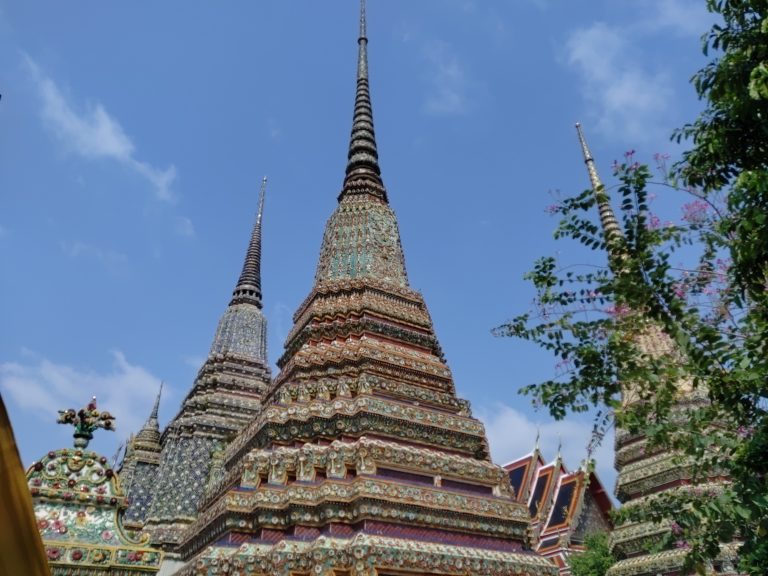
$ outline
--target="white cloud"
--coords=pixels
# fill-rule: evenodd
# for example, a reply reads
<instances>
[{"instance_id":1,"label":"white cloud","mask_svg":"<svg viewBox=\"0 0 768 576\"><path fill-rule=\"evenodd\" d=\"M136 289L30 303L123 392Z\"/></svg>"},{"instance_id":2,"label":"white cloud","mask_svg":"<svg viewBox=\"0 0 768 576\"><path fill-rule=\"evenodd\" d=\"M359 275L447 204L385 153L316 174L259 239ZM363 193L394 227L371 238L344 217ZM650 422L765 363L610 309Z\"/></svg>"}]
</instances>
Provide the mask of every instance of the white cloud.
<instances>
[{"instance_id":1,"label":"white cloud","mask_svg":"<svg viewBox=\"0 0 768 576\"><path fill-rule=\"evenodd\" d=\"M128 259L126 255L116 251L105 249L86 243L78 241L61 241L60 246L64 254L71 258L84 258L96 261L113 273L118 274L125 272Z\"/></svg>"},{"instance_id":2,"label":"white cloud","mask_svg":"<svg viewBox=\"0 0 768 576\"><path fill-rule=\"evenodd\" d=\"M584 95L591 105L596 126L603 134L622 135L627 141L640 142L664 138L668 129L663 120L668 103L673 97L670 77L664 72L652 72L641 67L632 53L628 39L629 31L598 22L588 28L576 30L566 42L567 61L581 76Z\"/></svg>"},{"instance_id":3,"label":"white cloud","mask_svg":"<svg viewBox=\"0 0 768 576\"><path fill-rule=\"evenodd\" d=\"M427 44L424 50L424 56L429 64L429 90L425 100L424 107L425 111L431 114L442 115L460 114L466 111L467 97L466 93L468 85L465 71L458 58L446 42L437 41Z\"/></svg>"},{"instance_id":4,"label":"white cloud","mask_svg":"<svg viewBox=\"0 0 768 576\"><path fill-rule=\"evenodd\" d=\"M111 116L101 104L89 105L83 113L78 113L68 102L55 82L43 73L39 66L25 53L23 58L31 74L42 101L41 115L45 125L70 151L87 159L112 159L138 174L148 181L154 189L157 198L164 201L172 201L174 197L171 187L176 175L176 171L173 165L164 171L136 158L135 146L118 121Z\"/></svg>"},{"instance_id":5,"label":"white cloud","mask_svg":"<svg viewBox=\"0 0 768 576\"><path fill-rule=\"evenodd\" d=\"M93 396L97 396L99 407L115 415L117 427L127 435L131 431L137 431L146 419L160 385L160 379L141 366L130 363L121 351L112 351L113 366L107 373L100 373L53 362L37 354L28 351L24 356L30 360L24 364L13 362L0 363L0 389L4 395L11 397L20 409L32 416L48 423L59 409L78 408L83 405Z\"/></svg>"},{"instance_id":6,"label":"white cloud","mask_svg":"<svg viewBox=\"0 0 768 576\"><path fill-rule=\"evenodd\" d=\"M530 419L523 413L503 403L475 411L479 418L484 422L489 440L492 456L495 462L504 464L531 452L534 446L538 430L540 437L540 449L545 459L553 460L557 452L558 443L562 438L562 453L565 464L571 470L577 468L586 457L588 444L592 433L592 422L587 419L580 420L573 417L557 422L544 416L540 422ZM613 432L611 429L593 455L595 461L598 475L608 491L612 491L616 476L613 466Z\"/></svg>"},{"instance_id":7,"label":"white cloud","mask_svg":"<svg viewBox=\"0 0 768 576\"><path fill-rule=\"evenodd\" d=\"M185 237L191 237L195 236L195 229L193 224L191 220L187 217L182 216L178 216L175 220L175 224L174 228L177 235Z\"/></svg>"},{"instance_id":8,"label":"white cloud","mask_svg":"<svg viewBox=\"0 0 768 576\"><path fill-rule=\"evenodd\" d=\"M697 0L653 0L650 7L645 11L650 17L642 23L643 27L657 31L661 28L675 32L681 35L699 37L709 29L714 21L713 15L709 13L704 2Z\"/></svg>"}]
</instances>

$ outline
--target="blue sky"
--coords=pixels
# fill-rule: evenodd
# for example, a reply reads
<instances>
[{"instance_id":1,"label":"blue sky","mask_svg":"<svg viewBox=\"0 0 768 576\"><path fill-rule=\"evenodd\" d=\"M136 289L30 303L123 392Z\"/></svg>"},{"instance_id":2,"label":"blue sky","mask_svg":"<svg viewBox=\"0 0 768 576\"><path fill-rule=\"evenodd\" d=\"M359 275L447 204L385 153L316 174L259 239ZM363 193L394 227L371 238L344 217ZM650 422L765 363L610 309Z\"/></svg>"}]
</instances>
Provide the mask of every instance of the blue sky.
<instances>
[{"instance_id":1,"label":"blue sky","mask_svg":"<svg viewBox=\"0 0 768 576\"><path fill-rule=\"evenodd\" d=\"M311 289L323 228L342 184L354 94L357 12L356 0L210 3L199 1L148 3L0 1L0 250L4 271L0 279L0 385L27 465L49 449L70 445L70 431L55 424L56 409L81 406L95 393L102 407L117 415L118 433L101 433L92 446L109 455L147 416L161 379L167 384L160 419L171 419L208 351L216 325L238 277L253 221L260 177L269 176L264 222L263 282L271 361L278 358L295 309ZM630 148L648 162L655 152L680 153L668 140L672 129L694 118L700 106L687 80L704 63L699 38L711 22L702 0L590 0L582 3L551 0L370 0L368 9L372 98L383 177L399 220L411 285L424 293L458 389L486 423L494 456L501 463L531 450L538 425L546 456L553 457L560 433L567 462L574 467L584 455L591 422L572 418L557 424L516 393L520 386L552 376L555 361L527 343L491 337L490 329L529 307L534 292L522 277L537 256L557 252L564 263L592 262L596 258L551 239L557 222L543 210L558 192L575 194L588 186L573 124L582 121L604 180L610 182L610 164ZM598 451L600 474L613 487L611 442Z\"/></svg>"}]
</instances>

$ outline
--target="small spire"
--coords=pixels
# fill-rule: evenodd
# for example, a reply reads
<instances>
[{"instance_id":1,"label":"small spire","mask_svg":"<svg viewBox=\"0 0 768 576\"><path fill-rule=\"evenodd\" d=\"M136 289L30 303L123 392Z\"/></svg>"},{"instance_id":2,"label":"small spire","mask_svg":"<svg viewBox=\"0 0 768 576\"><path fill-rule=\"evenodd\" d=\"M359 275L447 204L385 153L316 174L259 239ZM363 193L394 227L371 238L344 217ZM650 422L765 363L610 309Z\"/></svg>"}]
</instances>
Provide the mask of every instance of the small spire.
<instances>
[{"instance_id":1,"label":"small spire","mask_svg":"<svg viewBox=\"0 0 768 576\"><path fill-rule=\"evenodd\" d=\"M367 180L381 187L383 184L380 176L381 172L378 162L378 156L374 130L368 75L366 5L365 0L361 0L360 11L360 28L358 42L357 85L352 128L346 171L345 186L353 180ZM384 191L377 191L382 196Z\"/></svg>"},{"instance_id":2,"label":"small spire","mask_svg":"<svg viewBox=\"0 0 768 576\"><path fill-rule=\"evenodd\" d=\"M562 460L562 437L560 433L558 433L558 444L556 458L557 462Z\"/></svg>"},{"instance_id":3,"label":"small spire","mask_svg":"<svg viewBox=\"0 0 768 576\"><path fill-rule=\"evenodd\" d=\"M158 418L159 408L164 383L161 382L159 390L156 396L152 410L147 420L142 428L136 436L136 441L143 445L150 444L155 444L159 445L160 438L160 434Z\"/></svg>"},{"instance_id":4,"label":"small spire","mask_svg":"<svg viewBox=\"0 0 768 576\"><path fill-rule=\"evenodd\" d=\"M149 418L149 421L153 421L157 422L158 418L159 407L163 386L164 384L161 380L161 383L155 401L152 411Z\"/></svg>"},{"instance_id":5,"label":"small spire","mask_svg":"<svg viewBox=\"0 0 768 576\"><path fill-rule=\"evenodd\" d=\"M120 456L124 453L124 449L126 448L126 442L124 441L119 444L112 458L111 463L111 468L116 469L120 460Z\"/></svg>"},{"instance_id":6,"label":"small spire","mask_svg":"<svg viewBox=\"0 0 768 576\"><path fill-rule=\"evenodd\" d=\"M623 235L621 228L610 204L609 198L601 181L596 168L594 160L588 147L582 129L581 124L577 122L575 125L587 168L591 185L595 195L604 237L607 248L609 252L609 257L612 263L621 259L621 255L617 247L623 239Z\"/></svg>"},{"instance_id":7,"label":"small spire","mask_svg":"<svg viewBox=\"0 0 768 576\"><path fill-rule=\"evenodd\" d=\"M260 271L261 261L262 219L267 179L264 175L261 184L257 215L242 271L234 292L230 305L245 303L249 303L262 308L261 277Z\"/></svg>"},{"instance_id":8,"label":"small spire","mask_svg":"<svg viewBox=\"0 0 768 576\"><path fill-rule=\"evenodd\" d=\"M535 439L534 452L535 453L539 452L540 442L540 427L537 426L537 430Z\"/></svg>"}]
</instances>

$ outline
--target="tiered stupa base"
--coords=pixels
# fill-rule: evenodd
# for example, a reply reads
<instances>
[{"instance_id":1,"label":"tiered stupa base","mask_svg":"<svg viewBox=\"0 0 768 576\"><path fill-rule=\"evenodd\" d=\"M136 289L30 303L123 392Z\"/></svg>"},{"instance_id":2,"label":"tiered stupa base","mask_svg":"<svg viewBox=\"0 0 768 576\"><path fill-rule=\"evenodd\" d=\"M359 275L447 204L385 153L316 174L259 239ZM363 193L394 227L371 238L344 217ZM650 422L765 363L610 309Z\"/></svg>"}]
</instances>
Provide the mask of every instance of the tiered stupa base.
<instances>
[{"instance_id":1,"label":"tiered stupa base","mask_svg":"<svg viewBox=\"0 0 768 576\"><path fill-rule=\"evenodd\" d=\"M502 576L554 575L558 572L552 563L531 553L484 549L361 533L348 538L321 536L313 540L283 539L276 543L246 543L238 547L224 546L211 547L192 561L180 572L178 576L212 576L216 574L266 576L310 575L315 576L379 576L415 574L423 575Z\"/></svg>"}]
</instances>

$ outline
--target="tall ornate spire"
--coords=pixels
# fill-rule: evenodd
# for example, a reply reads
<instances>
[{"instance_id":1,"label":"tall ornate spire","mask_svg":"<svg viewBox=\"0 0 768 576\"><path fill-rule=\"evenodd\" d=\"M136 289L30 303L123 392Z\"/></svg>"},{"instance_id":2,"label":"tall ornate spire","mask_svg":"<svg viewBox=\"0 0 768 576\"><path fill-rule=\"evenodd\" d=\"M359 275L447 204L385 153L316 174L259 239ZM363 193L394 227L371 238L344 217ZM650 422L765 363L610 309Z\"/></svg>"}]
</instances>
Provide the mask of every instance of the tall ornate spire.
<instances>
[{"instance_id":1,"label":"tall ornate spire","mask_svg":"<svg viewBox=\"0 0 768 576\"><path fill-rule=\"evenodd\" d=\"M601 181L596 168L595 163L587 144L580 123L576 122L575 126L582 149L592 188L595 194L600 219L606 244L612 264L621 259L621 254L619 250L619 246L623 238L621 228L610 204L609 198Z\"/></svg>"},{"instance_id":2,"label":"tall ornate spire","mask_svg":"<svg viewBox=\"0 0 768 576\"><path fill-rule=\"evenodd\" d=\"M345 191L348 184L357 180L366 180L382 186L381 172L378 162L378 156L374 130L371 100L370 96L368 72L366 19L365 0L361 0L360 15L360 29L358 41L357 85L352 128L345 179Z\"/></svg>"},{"instance_id":3,"label":"tall ornate spire","mask_svg":"<svg viewBox=\"0 0 768 576\"><path fill-rule=\"evenodd\" d=\"M265 176L261 184L256 217L242 270L229 305L221 317L207 358L200 369L191 390L187 394L177 415L171 420L163 434L156 476L140 473L141 486L152 486L141 505L136 507L136 520L141 522L156 544L166 549L172 549L178 542L185 528L196 516L207 485L212 481L211 473L218 479L213 455L218 451L261 411L261 399L268 388L271 379L266 350L267 322L262 310L261 271L262 220L267 180Z\"/></svg>"},{"instance_id":4,"label":"tall ornate spire","mask_svg":"<svg viewBox=\"0 0 768 576\"><path fill-rule=\"evenodd\" d=\"M231 304L250 303L261 309L262 305L261 296L261 255L262 221L264 201L267 181L266 175L262 180L259 198L258 211L241 274L233 294Z\"/></svg>"}]
</instances>

